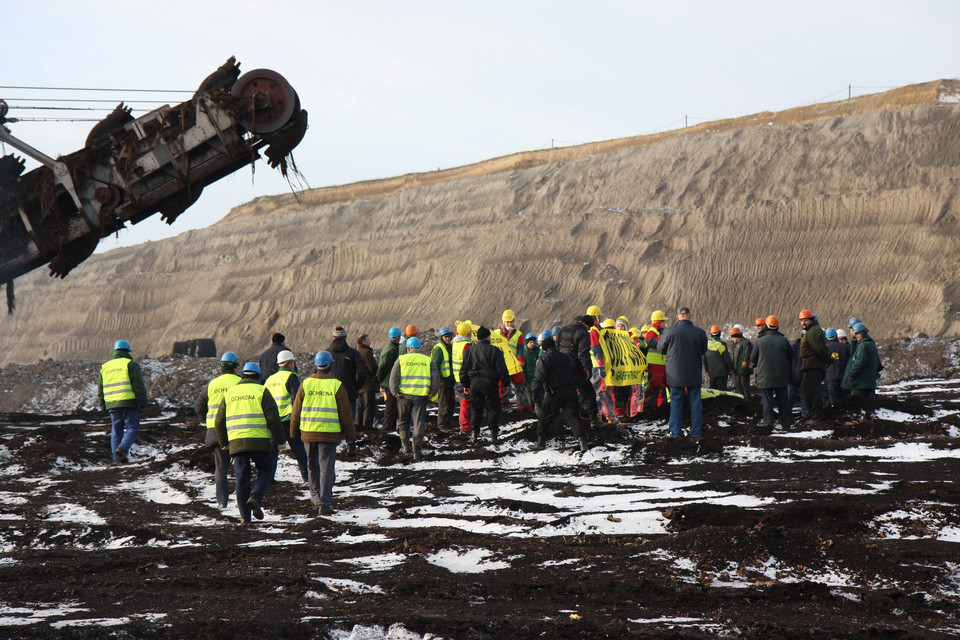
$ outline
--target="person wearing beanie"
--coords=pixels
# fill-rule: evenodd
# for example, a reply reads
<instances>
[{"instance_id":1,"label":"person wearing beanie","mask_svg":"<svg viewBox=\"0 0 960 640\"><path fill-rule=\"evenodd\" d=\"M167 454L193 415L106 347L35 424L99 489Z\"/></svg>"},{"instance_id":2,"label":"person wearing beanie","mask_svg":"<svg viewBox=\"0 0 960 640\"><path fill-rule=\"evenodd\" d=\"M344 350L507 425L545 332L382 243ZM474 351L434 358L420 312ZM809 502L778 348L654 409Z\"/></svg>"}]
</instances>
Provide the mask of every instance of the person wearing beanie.
<instances>
[{"instance_id":1,"label":"person wearing beanie","mask_svg":"<svg viewBox=\"0 0 960 640\"><path fill-rule=\"evenodd\" d=\"M352 415L356 414L357 399L359 395L359 390L365 385L367 376L367 368L359 351L349 346L347 342L347 332L343 326L339 325L333 330L333 339L326 350L333 356L333 364L331 370L332 375L343 384L349 399ZM347 440L347 456L356 456L356 441L352 438Z\"/></svg>"},{"instance_id":2,"label":"person wearing beanie","mask_svg":"<svg viewBox=\"0 0 960 640\"><path fill-rule=\"evenodd\" d=\"M280 333L274 333L272 337L271 344L261 355L259 361L262 376L261 380L265 380L278 371L279 367L276 361L277 355L282 351L289 350L285 344L285 336Z\"/></svg>"},{"instance_id":3,"label":"person wearing beanie","mask_svg":"<svg viewBox=\"0 0 960 640\"><path fill-rule=\"evenodd\" d=\"M471 444L479 444L481 425L485 411L487 411L492 444L498 444L500 411L499 384L510 384L510 378L502 351L490 343L491 330L481 325L477 331L477 343L464 352L464 358L460 373L462 384L470 390L471 402L471 425L472 431Z\"/></svg>"},{"instance_id":4,"label":"person wearing beanie","mask_svg":"<svg viewBox=\"0 0 960 640\"><path fill-rule=\"evenodd\" d=\"M242 380L237 372L240 360L236 353L227 351L222 355L219 365L220 375L201 388L195 403L194 408L199 418L206 423L204 446L212 448L215 473L215 490L217 502L220 509L227 508L229 493L228 470L231 458L227 450L220 447L215 425L216 417L225 392Z\"/></svg>"},{"instance_id":5,"label":"person wearing beanie","mask_svg":"<svg viewBox=\"0 0 960 640\"><path fill-rule=\"evenodd\" d=\"M537 427L537 442L533 449L540 450L545 447L550 428L562 412L572 433L579 443L581 453L585 453L588 447L582 429L577 391L580 377L577 365L570 356L557 350L555 342L551 335L540 339L541 354L537 361L531 389L534 402L541 405Z\"/></svg>"}]
</instances>

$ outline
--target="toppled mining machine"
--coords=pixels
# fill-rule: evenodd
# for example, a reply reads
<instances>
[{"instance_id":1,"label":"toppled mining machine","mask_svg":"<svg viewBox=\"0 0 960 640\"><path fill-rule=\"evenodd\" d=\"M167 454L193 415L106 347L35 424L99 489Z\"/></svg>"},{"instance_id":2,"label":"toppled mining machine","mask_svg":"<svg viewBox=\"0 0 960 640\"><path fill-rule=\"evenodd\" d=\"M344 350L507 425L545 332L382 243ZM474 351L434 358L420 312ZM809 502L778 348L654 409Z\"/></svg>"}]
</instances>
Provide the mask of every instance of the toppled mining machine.
<instances>
[{"instance_id":1,"label":"toppled mining machine","mask_svg":"<svg viewBox=\"0 0 960 640\"><path fill-rule=\"evenodd\" d=\"M92 254L100 239L159 212L168 225L198 199L204 187L259 159L262 148L270 166L287 174L291 150L299 144L307 128L307 112L301 108L296 92L281 75L269 69L259 69L240 75L239 64L232 58L204 80L192 99L175 106L165 105L135 119L123 104L93 127L82 150L54 159L12 136L6 127L8 106L0 99L0 141L41 163L40 167L23 174L24 160L14 155L0 156L0 283L6 283L8 310L13 310L13 279L49 262L50 274L62 278Z\"/></svg>"}]
</instances>

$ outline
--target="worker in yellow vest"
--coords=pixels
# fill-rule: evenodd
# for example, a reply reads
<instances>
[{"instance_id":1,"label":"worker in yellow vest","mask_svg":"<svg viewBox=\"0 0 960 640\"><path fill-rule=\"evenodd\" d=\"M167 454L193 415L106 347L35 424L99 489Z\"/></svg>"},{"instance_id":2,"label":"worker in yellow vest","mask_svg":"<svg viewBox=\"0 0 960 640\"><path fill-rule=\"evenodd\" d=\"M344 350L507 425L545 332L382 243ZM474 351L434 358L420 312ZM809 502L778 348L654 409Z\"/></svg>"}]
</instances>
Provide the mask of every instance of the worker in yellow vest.
<instances>
[{"instance_id":1,"label":"worker in yellow vest","mask_svg":"<svg viewBox=\"0 0 960 640\"><path fill-rule=\"evenodd\" d=\"M242 380L235 370L239 367L239 358L236 353L228 351L221 356L219 367L220 375L210 381L200 392L194 406L196 413L206 424L204 445L211 448L213 453L215 474L215 488L217 503L220 509L226 508L229 495L228 472L230 457L229 452L220 446L215 426L216 417L226 391Z\"/></svg>"},{"instance_id":2,"label":"worker in yellow vest","mask_svg":"<svg viewBox=\"0 0 960 640\"><path fill-rule=\"evenodd\" d=\"M146 406L148 398L140 367L130 356L131 345L125 340L119 340L115 343L112 359L104 363L101 367L98 379L98 397L100 408L109 412L111 423L111 439L110 444L113 462L127 463L129 450L137 438L139 427L139 410Z\"/></svg>"},{"instance_id":3,"label":"worker in yellow vest","mask_svg":"<svg viewBox=\"0 0 960 640\"><path fill-rule=\"evenodd\" d=\"M453 373L453 349L452 344L454 333L447 327L442 327L438 333L440 340L433 347L431 351L431 360L437 368L440 376L440 383L437 401L438 405L437 422L437 430L443 433L451 433L453 429L453 411L455 399L455 381Z\"/></svg>"},{"instance_id":4,"label":"worker in yellow vest","mask_svg":"<svg viewBox=\"0 0 960 640\"><path fill-rule=\"evenodd\" d=\"M471 432L471 422L470 418L471 402L470 389L462 384L460 374L466 350L473 344L472 333L472 323L469 321L457 322L456 334L451 343L452 355L452 368L455 386L455 391L461 395L458 420L461 434L465 434Z\"/></svg>"},{"instance_id":5,"label":"worker in yellow vest","mask_svg":"<svg viewBox=\"0 0 960 640\"><path fill-rule=\"evenodd\" d=\"M356 436L353 413L346 389L332 373L333 355L327 351L319 351L315 358L316 373L303 380L294 402L290 427L290 436L302 439L305 445L308 461L308 484L312 501L320 515L333 515L332 499L335 476L336 450L341 440L354 440Z\"/></svg>"},{"instance_id":6,"label":"worker in yellow vest","mask_svg":"<svg viewBox=\"0 0 960 640\"><path fill-rule=\"evenodd\" d=\"M651 315L650 327L647 333L643 336L647 347L648 381L640 407L640 411L651 411L655 408L663 405L667 397L666 374L666 358L658 349L658 344L661 334L667 327L668 321L662 310L655 310Z\"/></svg>"},{"instance_id":7,"label":"worker in yellow vest","mask_svg":"<svg viewBox=\"0 0 960 640\"><path fill-rule=\"evenodd\" d=\"M426 406L428 398L435 394L440 386L440 377L438 369L429 357L418 351L422 346L419 338L411 337L406 340L406 354L400 355L391 373L390 380L390 392L397 398L399 410L398 428L403 454L411 454L415 461L423 457L424 451L424 438L426 419Z\"/></svg>"},{"instance_id":8,"label":"worker in yellow vest","mask_svg":"<svg viewBox=\"0 0 960 640\"><path fill-rule=\"evenodd\" d=\"M298 438L289 438L289 429L292 412L293 398L297 395L301 382L296 369L295 355L287 349L277 354L277 372L268 377L264 384L270 392L277 404L281 422L282 429L291 453L296 461L303 481L307 482L307 457L303 442ZM271 485L275 478L279 446L275 449L271 442L271 452L274 464L274 471L271 475Z\"/></svg>"},{"instance_id":9,"label":"worker in yellow vest","mask_svg":"<svg viewBox=\"0 0 960 640\"><path fill-rule=\"evenodd\" d=\"M215 422L219 445L228 450L233 462L236 498L241 517L240 526L250 524L251 516L262 520L264 516L261 503L269 486L272 465L270 447L271 435L278 443L283 437L277 405L272 396L260 382L261 370L257 363L247 362L241 371L241 380L227 390L223 397ZM256 466L257 476L251 491L252 466Z\"/></svg>"}]
</instances>

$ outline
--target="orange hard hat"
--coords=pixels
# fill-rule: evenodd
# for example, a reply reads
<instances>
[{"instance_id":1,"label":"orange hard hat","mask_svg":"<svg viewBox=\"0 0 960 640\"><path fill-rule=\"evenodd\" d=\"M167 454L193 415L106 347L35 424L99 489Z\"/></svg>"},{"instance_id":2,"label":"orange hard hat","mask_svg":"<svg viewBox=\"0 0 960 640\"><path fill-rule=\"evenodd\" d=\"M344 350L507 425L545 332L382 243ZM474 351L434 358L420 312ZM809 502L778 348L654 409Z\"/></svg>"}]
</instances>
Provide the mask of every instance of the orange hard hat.
<instances>
[{"instance_id":1,"label":"orange hard hat","mask_svg":"<svg viewBox=\"0 0 960 640\"><path fill-rule=\"evenodd\" d=\"M709 330L710 335L711 334L718 334L722 331L718 325L712 325Z\"/></svg>"},{"instance_id":2,"label":"orange hard hat","mask_svg":"<svg viewBox=\"0 0 960 640\"><path fill-rule=\"evenodd\" d=\"M413 336L418 334L418 330L416 326L412 324L411 324L406 327L406 328L405 332L407 336Z\"/></svg>"},{"instance_id":3,"label":"orange hard hat","mask_svg":"<svg viewBox=\"0 0 960 640\"><path fill-rule=\"evenodd\" d=\"M765 325L771 328L778 328L779 324L778 318L774 315L769 315L765 321Z\"/></svg>"},{"instance_id":4,"label":"orange hard hat","mask_svg":"<svg viewBox=\"0 0 960 640\"><path fill-rule=\"evenodd\" d=\"M736 326L732 327L728 333L732 336L742 335L742 331Z\"/></svg>"},{"instance_id":5,"label":"orange hard hat","mask_svg":"<svg viewBox=\"0 0 960 640\"><path fill-rule=\"evenodd\" d=\"M757 318L755 321L755 326L758 327L765 326L765 319L763 318Z\"/></svg>"},{"instance_id":6,"label":"orange hard hat","mask_svg":"<svg viewBox=\"0 0 960 640\"><path fill-rule=\"evenodd\" d=\"M804 309L799 314L799 318L800 320L805 319L811 319L815 316L814 315L810 310Z\"/></svg>"}]
</instances>

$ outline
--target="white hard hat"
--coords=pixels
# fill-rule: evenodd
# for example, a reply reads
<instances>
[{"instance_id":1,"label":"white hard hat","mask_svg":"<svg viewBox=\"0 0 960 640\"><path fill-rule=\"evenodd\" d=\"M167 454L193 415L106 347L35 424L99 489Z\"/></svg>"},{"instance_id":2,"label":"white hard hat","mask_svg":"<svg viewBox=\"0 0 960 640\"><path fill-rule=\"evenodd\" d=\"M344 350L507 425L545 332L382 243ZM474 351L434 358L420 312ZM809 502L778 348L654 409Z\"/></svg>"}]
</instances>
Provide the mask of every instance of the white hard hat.
<instances>
[{"instance_id":1,"label":"white hard hat","mask_svg":"<svg viewBox=\"0 0 960 640\"><path fill-rule=\"evenodd\" d=\"M837 337L840 338L847 338L847 334L845 330L841 329L837 329Z\"/></svg>"},{"instance_id":2,"label":"white hard hat","mask_svg":"<svg viewBox=\"0 0 960 640\"><path fill-rule=\"evenodd\" d=\"M291 351L287 350L280 351L277 356L277 363L278 365L288 361L292 361L295 360L295 356Z\"/></svg>"},{"instance_id":3,"label":"white hard hat","mask_svg":"<svg viewBox=\"0 0 960 640\"><path fill-rule=\"evenodd\" d=\"M742 324L735 324L733 328L735 328L739 329L741 333L745 330Z\"/></svg>"}]
</instances>

